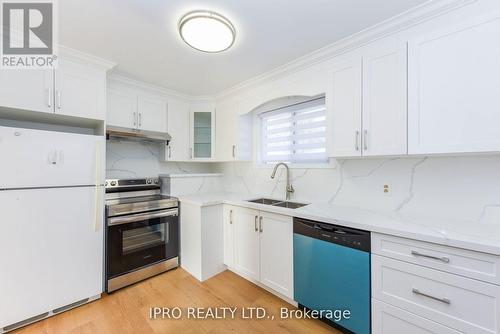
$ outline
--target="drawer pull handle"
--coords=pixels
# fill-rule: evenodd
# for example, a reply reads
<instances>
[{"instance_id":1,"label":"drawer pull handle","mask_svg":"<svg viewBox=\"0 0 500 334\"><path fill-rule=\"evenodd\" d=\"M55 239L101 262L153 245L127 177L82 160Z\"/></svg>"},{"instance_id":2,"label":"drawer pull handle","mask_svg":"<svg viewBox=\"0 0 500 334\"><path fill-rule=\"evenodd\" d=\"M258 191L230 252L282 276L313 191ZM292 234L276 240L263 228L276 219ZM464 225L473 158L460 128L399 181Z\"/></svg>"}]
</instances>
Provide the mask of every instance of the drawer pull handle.
<instances>
[{"instance_id":1,"label":"drawer pull handle","mask_svg":"<svg viewBox=\"0 0 500 334\"><path fill-rule=\"evenodd\" d=\"M445 263L449 263L450 261L450 259L446 257L440 257L429 255L423 254L416 251L411 251L411 254L415 256L423 257L437 260L441 261Z\"/></svg>"},{"instance_id":2,"label":"drawer pull handle","mask_svg":"<svg viewBox=\"0 0 500 334\"><path fill-rule=\"evenodd\" d=\"M451 302L449 299L445 298L441 298L430 295L422 292L415 288L413 288L412 291L414 294L422 296L438 301L449 305Z\"/></svg>"}]
</instances>

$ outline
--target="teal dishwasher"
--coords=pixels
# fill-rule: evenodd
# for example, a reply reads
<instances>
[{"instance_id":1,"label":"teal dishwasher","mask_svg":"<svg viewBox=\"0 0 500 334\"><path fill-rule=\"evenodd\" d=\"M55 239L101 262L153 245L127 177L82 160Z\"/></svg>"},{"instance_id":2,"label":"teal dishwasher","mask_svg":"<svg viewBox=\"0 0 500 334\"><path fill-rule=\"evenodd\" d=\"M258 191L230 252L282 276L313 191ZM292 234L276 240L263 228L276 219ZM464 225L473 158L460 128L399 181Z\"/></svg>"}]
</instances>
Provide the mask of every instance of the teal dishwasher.
<instances>
[{"instance_id":1,"label":"teal dishwasher","mask_svg":"<svg viewBox=\"0 0 500 334\"><path fill-rule=\"evenodd\" d=\"M300 308L311 311L315 310L323 315L322 320L345 333L369 334L371 326L370 297L370 232L329 224L296 218L294 218L294 298L298 303Z\"/></svg>"}]
</instances>

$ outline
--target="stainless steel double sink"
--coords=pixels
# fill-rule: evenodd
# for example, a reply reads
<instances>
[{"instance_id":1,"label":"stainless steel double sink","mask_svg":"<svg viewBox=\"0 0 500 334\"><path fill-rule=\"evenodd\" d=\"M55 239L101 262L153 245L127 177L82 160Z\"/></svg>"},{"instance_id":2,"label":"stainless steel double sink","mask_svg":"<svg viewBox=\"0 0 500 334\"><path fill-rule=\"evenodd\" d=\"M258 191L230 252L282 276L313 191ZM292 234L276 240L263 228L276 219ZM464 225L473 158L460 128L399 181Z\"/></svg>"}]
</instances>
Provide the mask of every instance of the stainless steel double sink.
<instances>
[{"instance_id":1,"label":"stainless steel double sink","mask_svg":"<svg viewBox=\"0 0 500 334\"><path fill-rule=\"evenodd\" d=\"M248 200L248 202L249 202L261 204L287 208L291 209L295 209L308 205L308 204L294 202L277 200L264 198L258 198L260 199Z\"/></svg>"}]
</instances>

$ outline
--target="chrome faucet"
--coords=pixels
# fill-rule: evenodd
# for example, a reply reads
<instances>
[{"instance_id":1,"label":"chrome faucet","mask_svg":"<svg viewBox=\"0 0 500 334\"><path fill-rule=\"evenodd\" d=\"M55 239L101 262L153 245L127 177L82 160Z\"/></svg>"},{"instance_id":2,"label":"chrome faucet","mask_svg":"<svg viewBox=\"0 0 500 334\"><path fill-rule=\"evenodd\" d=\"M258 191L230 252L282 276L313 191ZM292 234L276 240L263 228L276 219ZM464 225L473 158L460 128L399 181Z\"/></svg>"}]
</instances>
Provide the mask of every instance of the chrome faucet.
<instances>
[{"instance_id":1,"label":"chrome faucet","mask_svg":"<svg viewBox=\"0 0 500 334\"><path fill-rule=\"evenodd\" d=\"M287 172L286 179L286 200L290 200L290 196L294 191L294 189L290 182L290 171L288 165L282 162L280 162L275 166L271 176L271 179L274 179L278 168L280 165L284 166L286 169L286 174Z\"/></svg>"}]
</instances>

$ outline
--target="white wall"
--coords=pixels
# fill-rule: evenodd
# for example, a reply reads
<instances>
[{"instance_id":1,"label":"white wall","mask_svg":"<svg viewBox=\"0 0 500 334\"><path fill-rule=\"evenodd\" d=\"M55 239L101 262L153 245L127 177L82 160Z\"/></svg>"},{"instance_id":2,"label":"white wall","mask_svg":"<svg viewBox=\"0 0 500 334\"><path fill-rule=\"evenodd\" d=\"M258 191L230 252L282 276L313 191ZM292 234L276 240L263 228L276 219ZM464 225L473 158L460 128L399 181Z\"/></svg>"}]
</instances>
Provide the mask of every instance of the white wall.
<instances>
[{"instance_id":1,"label":"white wall","mask_svg":"<svg viewBox=\"0 0 500 334\"><path fill-rule=\"evenodd\" d=\"M292 183L295 189L291 200L325 202L333 204L354 206L377 211L390 212L397 212L402 215L440 218L479 223L500 224L500 155L490 156L448 157L412 157L385 159L365 159L339 160L336 169L291 169ZM284 198L286 175L282 168L276 181L270 178L272 170L268 168L257 168L251 163L222 163L219 167L224 174L225 191L247 194L251 197L261 195L278 198ZM382 191L385 184L389 185L390 193L387 195Z\"/></svg>"},{"instance_id":2,"label":"white wall","mask_svg":"<svg viewBox=\"0 0 500 334\"><path fill-rule=\"evenodd\" d=\"M160 144L112 140L107 142L106 149L106 178L120 178L153 177L161 174L202 173L209 173L214 171L214 166L210 163L189 163L167 162L161 161Z\"/></svg>"}]
</instances>

